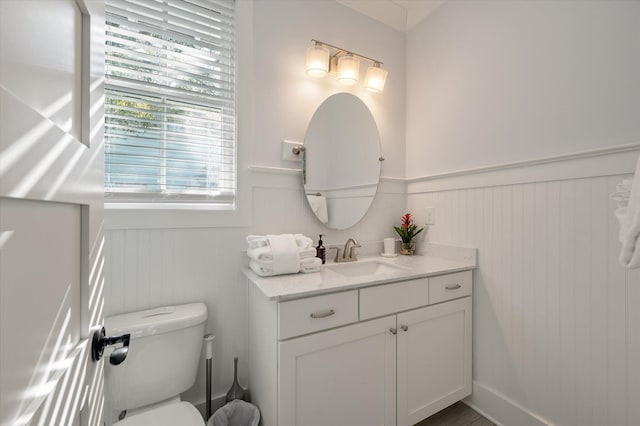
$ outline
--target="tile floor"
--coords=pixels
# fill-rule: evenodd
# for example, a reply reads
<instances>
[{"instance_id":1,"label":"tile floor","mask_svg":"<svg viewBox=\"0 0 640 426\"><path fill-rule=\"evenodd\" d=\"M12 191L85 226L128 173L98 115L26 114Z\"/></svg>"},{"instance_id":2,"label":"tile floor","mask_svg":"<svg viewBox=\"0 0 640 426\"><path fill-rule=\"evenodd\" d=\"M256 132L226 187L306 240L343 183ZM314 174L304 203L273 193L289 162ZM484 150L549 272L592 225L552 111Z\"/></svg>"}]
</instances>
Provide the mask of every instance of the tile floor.
<instances>
[{"instance_id":1,"label":"tile floor","mask_svg":"<svg viewBox=\"0 0 640 426\"><path fill-rule=\"evenodd\" d=\"M496 425L462 402L458 402L415 425L416 426L496 426Z\"/></svg>"}]
</instances>

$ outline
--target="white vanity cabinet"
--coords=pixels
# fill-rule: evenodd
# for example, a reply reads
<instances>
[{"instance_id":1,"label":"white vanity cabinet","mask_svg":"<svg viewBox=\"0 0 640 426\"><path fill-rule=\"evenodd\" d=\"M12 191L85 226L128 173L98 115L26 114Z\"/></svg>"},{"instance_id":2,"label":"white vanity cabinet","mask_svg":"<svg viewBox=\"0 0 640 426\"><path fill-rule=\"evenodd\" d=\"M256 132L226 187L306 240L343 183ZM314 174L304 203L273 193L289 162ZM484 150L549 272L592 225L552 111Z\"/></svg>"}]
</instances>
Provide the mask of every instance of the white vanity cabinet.
<instances>
[{"instance_id":1,"label":"white vanity cabinet","mask_svg":"<svg viewBox=\"0 0 640 426\"><path fill-rule=\"evenodd\" d=\"M253 402L261 409L263 426L305 426L324 425L347 426L410 426L471 393L471 294L472 274L471 270L444 275L409 279L286 301L268 300L255 285L249 285L249 384Z\"/></svg>"}]
</instances>

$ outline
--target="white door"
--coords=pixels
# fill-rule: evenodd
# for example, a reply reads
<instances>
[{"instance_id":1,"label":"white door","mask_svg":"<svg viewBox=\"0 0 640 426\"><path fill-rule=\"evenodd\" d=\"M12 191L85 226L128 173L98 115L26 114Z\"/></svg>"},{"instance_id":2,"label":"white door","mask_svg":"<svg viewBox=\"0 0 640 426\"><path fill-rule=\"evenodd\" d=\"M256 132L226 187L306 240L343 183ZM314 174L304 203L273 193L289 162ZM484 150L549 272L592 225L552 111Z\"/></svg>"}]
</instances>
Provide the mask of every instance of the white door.
<instances>
[{"instance_id":1,"label":"white door","mask_svg":"<svg viewBox=\"0 0 640 426\"><path fill-rule=\"evenodd\" d=\"M395 315L286 341L279 344L278 426L391 426L395 425L396 345L395 330Z\"/></svg>"},{"instance_id":2,"label":"white door","mask_svg":"<svg viewBox=\"0 0 640 426\"><path fill-rule=\"evenodd\" d=\"M92 362L90 344L92 332L102 320L103 298L103 271L102 174L104 14L102 0L0 0L0 396L0 425L98 425L102 423L102 362Z\"/></svg>"},{"instance_id":3,"label":"white door","mask_svg":"<svg viewBox=\"0 0 640 426\"><path fill-rule=\"evenodd\" d=\"M459 400L471 394L471 346L472 342L471 325L471 297L460 299L403 313L398 315L398 336L397 341L398 349L398 426L408 426L413 425Z\"/></svg>"}]
</instances>

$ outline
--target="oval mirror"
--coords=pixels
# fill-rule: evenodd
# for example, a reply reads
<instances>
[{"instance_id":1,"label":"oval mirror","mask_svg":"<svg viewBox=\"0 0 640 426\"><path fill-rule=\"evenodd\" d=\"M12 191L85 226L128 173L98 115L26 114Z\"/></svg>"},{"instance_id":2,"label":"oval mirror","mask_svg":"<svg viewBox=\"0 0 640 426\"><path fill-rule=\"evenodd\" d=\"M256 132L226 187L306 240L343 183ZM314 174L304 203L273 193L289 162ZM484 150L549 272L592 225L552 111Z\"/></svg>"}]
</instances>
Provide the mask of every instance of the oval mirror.
<instances>
[{"instance_id":1,"label":"oval mirror","mask_svg":"<svg viewBox=\"0 0 640 426\"><path fill-rule=\"evenodd\" d=\"M356 96L346 93L339 93L327 98L315 112L308 127L304 140L305 148L303 182L308 202L316 217L329 228L340 230L352 227L362 219L373 202L379 181L381 167L380 163L381 153L380 137L374 118L365 104Z\"/></svg>"}]
</instances>

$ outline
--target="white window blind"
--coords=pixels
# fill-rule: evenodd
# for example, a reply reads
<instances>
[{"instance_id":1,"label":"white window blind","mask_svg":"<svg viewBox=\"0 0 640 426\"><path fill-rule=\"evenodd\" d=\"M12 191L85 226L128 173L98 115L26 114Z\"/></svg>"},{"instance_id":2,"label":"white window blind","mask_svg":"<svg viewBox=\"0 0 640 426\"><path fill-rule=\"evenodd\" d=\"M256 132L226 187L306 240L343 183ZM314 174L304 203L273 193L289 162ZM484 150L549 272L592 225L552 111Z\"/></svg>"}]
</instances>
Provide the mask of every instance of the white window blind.
<instances>
[{"instance_id":1,"label":"white window blind","mask_svg":"<svg viewBox=\"0 0 640 426\"><path fill-rule=\"evenodd\" d=\"M105 197L107 202L194 203L208 203L234 205L236 182L235 92L235 21L233 0L106 0Z\"/></svg>"}]
</instances>

